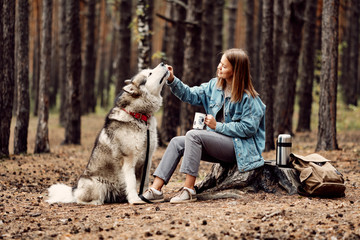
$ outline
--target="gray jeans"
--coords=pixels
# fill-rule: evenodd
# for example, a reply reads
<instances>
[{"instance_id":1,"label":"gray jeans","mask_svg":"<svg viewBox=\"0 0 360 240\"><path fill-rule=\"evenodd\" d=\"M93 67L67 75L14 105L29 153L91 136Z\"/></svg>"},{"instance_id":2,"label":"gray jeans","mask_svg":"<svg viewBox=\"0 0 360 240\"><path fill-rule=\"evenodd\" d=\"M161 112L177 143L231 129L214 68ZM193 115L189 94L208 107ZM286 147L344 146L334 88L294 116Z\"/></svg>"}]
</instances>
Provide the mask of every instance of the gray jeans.
<instances>
[{"instance_id":1,"label":"gray jeans","mask_svg":"<svg viewBox=\"0 0 360 240\"><path fill-rule=\"evenodd\" d=\"M153 175L158 177L164 180L165 184L167 184L176 168L182 156L183 156L180 172L197 177L200 163L200 160L217 163L227 164L236 163L236 159L233 141L232 138L212 131L202 130L191 130L186 133L186 136L182 136L174 137L170 142L165 152L159 165Z\"/></svg>"}]
</instances>

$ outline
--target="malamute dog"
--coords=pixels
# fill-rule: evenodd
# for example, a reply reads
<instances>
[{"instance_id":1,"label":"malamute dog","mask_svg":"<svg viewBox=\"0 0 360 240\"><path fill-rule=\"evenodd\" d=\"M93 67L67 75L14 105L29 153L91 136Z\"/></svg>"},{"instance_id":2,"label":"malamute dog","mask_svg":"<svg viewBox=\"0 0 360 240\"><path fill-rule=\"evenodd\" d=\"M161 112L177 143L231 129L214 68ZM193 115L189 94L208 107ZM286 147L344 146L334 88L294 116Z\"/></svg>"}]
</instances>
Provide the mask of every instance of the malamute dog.
<instances>
[{"instance_id":1,"label":"malamute dog","mask_svg":"<svg viewBox=\"0 0 360 240\"><path fill-rule=\"evenodd\" d=\"M151 157L157 145L156 119L153 115L160 107L162 103L162 98L160 94L163 86L170 74L166 65L162 63L152 70L144 70L139 73L131 80L127 80L122 92L117 97L115 101L115 105L110 111L105 120L105 123L96 140L88 163L83 173L78 180L77 187L72 188L63 184L57 184L53 185L48 189L49 193L48 204L59 202L66 203L75 202L85 204L93 204L98 205L113 202L122 202L127 201L132 204L138 204L145 203L138 197L137 190L137 186L140 182L146 154L147 144L147 129L149 128L150 135L149 158L149 164L145 167L147 168L145 186L147 189L149 182L149 174L151 163Z\"/></svg>"}]
</instances>

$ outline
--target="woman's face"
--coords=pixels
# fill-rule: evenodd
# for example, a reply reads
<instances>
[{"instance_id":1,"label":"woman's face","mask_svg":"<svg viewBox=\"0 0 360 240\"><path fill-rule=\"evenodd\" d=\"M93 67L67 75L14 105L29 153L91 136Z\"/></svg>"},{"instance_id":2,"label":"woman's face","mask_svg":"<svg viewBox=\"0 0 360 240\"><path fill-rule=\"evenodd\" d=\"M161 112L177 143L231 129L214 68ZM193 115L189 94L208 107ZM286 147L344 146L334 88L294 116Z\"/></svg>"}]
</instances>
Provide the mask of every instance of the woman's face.
<instances>
[{"instance_id":1,"label":"woman's face","mask_svg":"<svg viewBox=\"0 0 360 240\"><path fill-rule=\"evenodd\" d=\"M232 81L233 73L233 68L229 61L228 60L225 56L226 55L223 55L217 68L218 70L217 72L218 78L222 78L226 80L227 82L231 82Z\"/></svg>"}]
</instances>

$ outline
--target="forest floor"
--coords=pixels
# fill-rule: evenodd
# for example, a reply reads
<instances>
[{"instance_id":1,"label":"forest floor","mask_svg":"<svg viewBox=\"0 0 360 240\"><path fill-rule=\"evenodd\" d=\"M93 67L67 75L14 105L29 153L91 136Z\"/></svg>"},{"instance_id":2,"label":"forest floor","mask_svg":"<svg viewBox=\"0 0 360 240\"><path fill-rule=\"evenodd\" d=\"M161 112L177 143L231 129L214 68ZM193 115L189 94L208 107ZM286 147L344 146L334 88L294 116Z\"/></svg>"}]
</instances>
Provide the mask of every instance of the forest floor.
<instances>
[{"instance_id":1,"label":"forest floor","mask_svg":"<svg viewBox=\"0 0 360 240\"><path fill-rule=\"evenodd\" d=\"M0 161L0 239L203 239L360 239L360 131L338 132L338 142L341 150L318 153L333 161L331 162L343 174L346 181L346 196L341 198L325 199L295 195L289 196L286 192L268 193L263 192L251 193L243 193L239 199L222 199L175 205L168 202L149 205L109 204L98 206L71 204L49 204L45 202L47 195L47 188L51 185L59 182L74 186L87 163L96 137L103 124L104 118L96 115L82 117L82 145L61 146L65 131L58 124L57 118L50 116L49 133L51 153L45 154L11 155L10 159ZM313 153L316 143L316 133L297 133L293 138L293 152L303 155ZM169 200L183 184L184 176L176 170L172 180L164 189L165 198ZM29 130L29 152L33 152L34 147L37 119L31 118ZM152 173L158 164L165 149L160 147L153 157ZM203 162L201 166L199 182L210 169L211 164ZM275 159L275 150L264 154L265 159ZM12 152L12 143L9 150Z\"/></svg>"}]
</instances>

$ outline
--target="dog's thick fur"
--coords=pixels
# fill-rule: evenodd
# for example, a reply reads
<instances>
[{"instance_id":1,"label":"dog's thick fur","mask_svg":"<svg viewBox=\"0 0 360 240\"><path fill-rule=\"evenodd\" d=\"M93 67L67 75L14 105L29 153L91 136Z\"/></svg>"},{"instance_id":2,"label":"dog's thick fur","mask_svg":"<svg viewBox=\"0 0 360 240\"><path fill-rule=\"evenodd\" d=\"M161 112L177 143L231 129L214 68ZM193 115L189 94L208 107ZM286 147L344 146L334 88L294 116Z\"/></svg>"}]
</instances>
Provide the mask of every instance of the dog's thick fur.
<instances>
[{"instance_id":1,"label":"dog's thick fur","mask_svg":"<svg viewBox=\"0 0 360 240\"><path fill-rule=\"evenodd\" d=\"M64 203L75 202L85 204L93 204L97 205L112 202L123 202L127 201L132 204L143 203L137 193L137 187L140 183L146 154L147 142L147 127L150 131L149 163L146 167L147 171L146 175L145 188L147 188L149 183L149 174L151 163L151 157L157 146L156 120L153 114L158 111L162 103L161 90L169 75L168 67L162 63L152 70L143 70L131 80L125 81L127 84L115 100L115 105L106 117L104 126L100 132L97 138L88 163L85 170L79 179L76 188L72 188L63 184L57 184L53 185L48 189L49 193L48 203L62 202ZM142 120L137 119L130 115L129 112L138 113L151 116L148 120L147 124Z\"/></svg>"}]
</instances>

